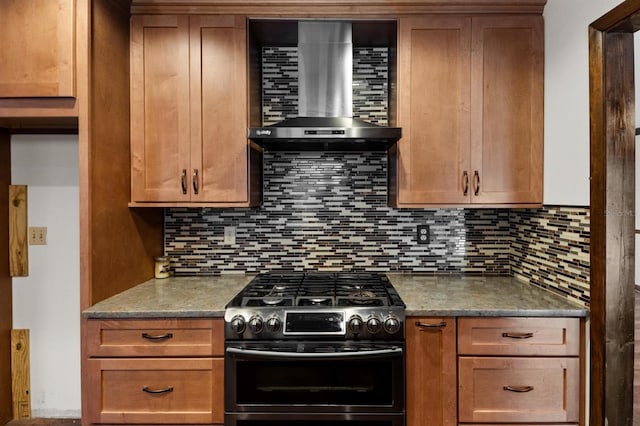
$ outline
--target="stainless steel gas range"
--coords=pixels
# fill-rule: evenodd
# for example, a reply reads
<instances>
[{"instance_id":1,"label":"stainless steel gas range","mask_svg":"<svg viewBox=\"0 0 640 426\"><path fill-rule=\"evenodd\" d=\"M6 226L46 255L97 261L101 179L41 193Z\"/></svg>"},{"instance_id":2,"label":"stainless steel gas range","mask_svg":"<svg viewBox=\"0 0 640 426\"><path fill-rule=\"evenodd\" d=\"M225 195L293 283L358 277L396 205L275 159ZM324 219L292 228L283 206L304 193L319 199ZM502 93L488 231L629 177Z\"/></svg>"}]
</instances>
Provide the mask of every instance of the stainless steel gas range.
<instances>
[{"instance_id":1,"label":"stainless steel gas range","mask_svg":"<svg viewBox=\"0 0 640 426\"><path fill-rule=\"evenodd\" d=\"M372 273L271 273L258 275L227 305L225 315L225 426L323 426L328 425L385 426L403 426L405 422L404 367L404 303L385 275Z\"/></svg>"}]
</instances>

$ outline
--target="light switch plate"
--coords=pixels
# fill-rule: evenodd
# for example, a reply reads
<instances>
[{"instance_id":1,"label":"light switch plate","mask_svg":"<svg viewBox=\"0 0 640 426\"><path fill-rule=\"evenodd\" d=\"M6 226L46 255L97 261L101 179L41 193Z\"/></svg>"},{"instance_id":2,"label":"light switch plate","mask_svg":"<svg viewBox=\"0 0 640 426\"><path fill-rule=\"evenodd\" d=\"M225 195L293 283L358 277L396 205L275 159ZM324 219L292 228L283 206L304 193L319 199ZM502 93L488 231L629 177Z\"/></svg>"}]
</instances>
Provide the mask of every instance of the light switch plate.
<instances>
[{"instance_id":1,"label":"light switch plate","mask_svg":"<svg viewBox=\"0 0 640 426\"><path fill-rule=\"evenodd\" d=\"M29 245L47 245L47 227L28 227Z\"/></svg>"}]
</instances>

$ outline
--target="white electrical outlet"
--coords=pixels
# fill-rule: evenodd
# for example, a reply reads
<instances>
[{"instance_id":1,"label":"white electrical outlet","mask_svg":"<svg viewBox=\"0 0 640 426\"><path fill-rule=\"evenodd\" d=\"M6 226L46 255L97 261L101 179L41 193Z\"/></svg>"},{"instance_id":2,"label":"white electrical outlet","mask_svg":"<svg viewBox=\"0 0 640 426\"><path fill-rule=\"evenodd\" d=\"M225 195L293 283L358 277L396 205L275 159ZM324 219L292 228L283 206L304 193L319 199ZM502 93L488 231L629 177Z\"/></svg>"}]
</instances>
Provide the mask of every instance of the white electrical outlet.
<instances>
[{"instance_id":1,"label":"white electrical outlet","mask_svg":"<svg viewBox=\"0 0 640 426\"><path fill-rule=\"evenodd\" d=\"M232 226L225 226L224 229L224 244L227 245L231 245L236 244L236 227Z\"/></svg>"}]
</instances>

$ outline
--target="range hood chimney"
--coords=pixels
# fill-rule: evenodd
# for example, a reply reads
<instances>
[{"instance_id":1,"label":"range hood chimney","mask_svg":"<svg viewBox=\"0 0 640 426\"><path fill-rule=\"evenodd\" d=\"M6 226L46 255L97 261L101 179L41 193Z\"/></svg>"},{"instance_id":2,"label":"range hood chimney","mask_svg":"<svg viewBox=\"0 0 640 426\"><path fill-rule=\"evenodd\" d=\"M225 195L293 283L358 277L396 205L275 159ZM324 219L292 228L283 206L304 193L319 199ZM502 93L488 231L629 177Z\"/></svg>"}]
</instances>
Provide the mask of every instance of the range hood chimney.
<instances>
[{"instance_id":1,"label":"range hood chimney","mask_svg":"<svg viewBox=\"0 0 640 426\"><path fill-rule=\"evenodd\" d=\"M303 20L298 22L298 117L290 119L265 127L249 128L248 137L268 149L317 150L329 149L344 150L377 150L386 149L401 137L401 129L376 125L353 118L353 60L352 23L345 21Z\"/></svg>"},{"instance_id":2,"label":"range hood chimney","mask_svg":"<svg viewBox=\"0 0 640 426\"><path fill-rule=\"evenodd\" d=\"M352 26L349 22L309 21L299 21L298 26L298 45L299 117L352 117L352 81L353 59Z\"/></svg>"}]
</instances>

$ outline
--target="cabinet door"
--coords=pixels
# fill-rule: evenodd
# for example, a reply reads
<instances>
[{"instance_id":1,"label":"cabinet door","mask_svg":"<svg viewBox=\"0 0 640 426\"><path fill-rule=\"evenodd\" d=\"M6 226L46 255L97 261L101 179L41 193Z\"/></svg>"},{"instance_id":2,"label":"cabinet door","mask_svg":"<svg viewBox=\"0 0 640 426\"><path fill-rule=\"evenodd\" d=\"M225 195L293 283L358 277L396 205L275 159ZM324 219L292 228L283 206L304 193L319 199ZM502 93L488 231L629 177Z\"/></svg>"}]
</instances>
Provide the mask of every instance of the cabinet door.
<instances>
[{"instance_id":1,"label":"cabinet door","mask_svg":"<svg viewBox=\"0 0 640 426\"><path fill-rule=\"evenodd\" d=\"M578 358L556 358L542 357L538 358L480 357L459 357L459 423L509 423L578 422L580 401L579 391L580 369L580 362Z\"/></svg>"},{"instance_id":2,"label":"cabinet door","mask_svg":"<svg viewBox=\"0 0 640 426\"><path fill-rule=\"evenodd\" d=\"M90 395L87 419L89 423L127 424L222 424L224 415L223 386L223 358L94 358L87 361L87 370L90 378L87 382L87 391Z\"/></svg>"},{"instance_id":3,"label":"cabinet door","mask_svg":"<svg viewBox=\"0 0 640 426\"><path fill-rule=\"evenodd\" d=\"M131 23L131 169L132 201L188 201L190 197L189 99L189 18L185 16L158 16L133 16Z\"/></svg>"},{"instance_id":4,"label":"cabinet door","mask_svg":"<svg viewBox=\"0 0 640 426\"><path fill-rule=\"evenodd\" d=\"M471 121L472 171L472 202L477 203L542 203L543 139L543 24L541 15L521 17L485 17L473 18L472 38Z\"/></svg>"},{"instance_id":5,"label":"cabinet door","mask_svg":"<svg viewBox=\"0 0 640 426\"><path fill-rule=\"evenodd\" d=\"M471 19L467 17L454 17L426 16L424 17L400 19L398 58L399 102L399 123L403 130L403 138L398 142L397 189L398 203L407 205L437 203L457 204L470 202L469 190L467 185L469 181L470 67Z\"/></svg>"},{"instance_id":6,"label":"cabinet door","mask_svg":"<svg viewBox=\"0 0 640 426\"><path fill-rule=\"evenodd\" d=\"M205 202L246 202L248 198L248 166L246 48L246 18L230 16L192 16L190 33L191 53L191 155L192 162L191 179L193 193L190 200Z\"/></svg>"},{"instance_id":7,"label":"cabinet door","mask_svg":"<svg viewBox=\"0 0 640 426\"><path fill-rule=\"evenodd\" d=\"M407 321L406 334L406 385L407 399L406 404L407 426L421 426L425 425L436 426L454 426L456 422L456 332L455 318L427 318L409 317Z\"/></svg>"},{"instance_id":8,"label":"cabinet door","mask_svg":"<svg viewBox=\"0 0 640 426\"><path fill-rule=\"evenodd\" d=\"M2 43L0 54L0 97L75 97L75 35L74 0L3 0L0 4L0 39Z\"/></svg>"}]
</instances>

